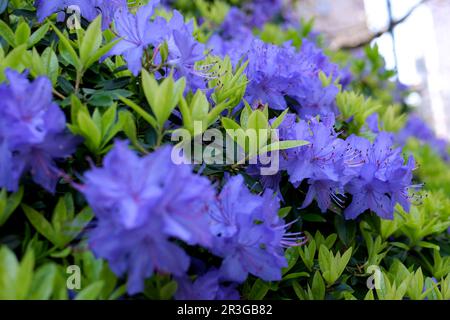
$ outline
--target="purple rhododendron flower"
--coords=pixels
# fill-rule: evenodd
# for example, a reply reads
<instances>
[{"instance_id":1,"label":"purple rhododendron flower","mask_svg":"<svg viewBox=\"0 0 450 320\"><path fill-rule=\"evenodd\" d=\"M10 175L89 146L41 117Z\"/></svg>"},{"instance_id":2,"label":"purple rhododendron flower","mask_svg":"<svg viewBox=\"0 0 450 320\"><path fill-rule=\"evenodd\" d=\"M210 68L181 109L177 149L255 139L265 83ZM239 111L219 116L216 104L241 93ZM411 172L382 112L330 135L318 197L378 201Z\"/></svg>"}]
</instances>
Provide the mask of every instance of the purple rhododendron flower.
<instances>
[{"instance_id":1,"label":"purple rhododendron flower","mask_svg":"<svg viewBox=\"0 0 450 320\"><path fill-rule=\"evenodd\" d=\"M340 197L343 192L343 187L345 183L349 178L342 173L350 171L345 169L345 158L344 156L347 152L345 144L342 139L337 138L337 133L333 130L334 116L323 117L321 122L313 118L309 122L302 120L297 121L297 118L295 114L288 113L278 128L279 140L303 140L309 142L307 145L287 150L283 150L280 154L280 170L286 170L289 175L289 180L296 188L306 179L310 187L303 203L302 208L309 206L315 198L319 205L320 209L324 212L328 209L332 199L340 206L343 201ZM281 173L269 176L258 176L258 170L262 167L259 165L253 165L248 168L247 173L255 177L259 178L264 189L269 188L280 192Z\"/></svg>"},{"instance_id":2,"label":"purple rhododendron flower","mask_svg":"<svg viewBox=\"0 0 450 320\"><path fill-rule=\"evenodd\" d=\"M281 166L289 173L289 180L294 186L298 186L303 180L308 179L310 187L303 205L304 208L311 203L314 198L318 199L319 206L323 212L329 207L330 201L330 197L337 199L336 193L341 193L343 185L341 176L343 163L343 155L345 151L345 144L343 140L338 138L336 133L333 128L333 123L319 122L317 119L313 118L308 122L301 120L288 129L283 129L281 137L284 139L304 140L310 143L307 145L292 149L286 151ZM282 122L282 128L285 128L286 124Z\"/></svg>"},{"instance_id":3,"label":"purple rhododendron flower","mask_svg":"<svg viewBox=\"0 0 450 320\"><path fill-rule=\"evenodd\" d=\"M220 271L224 279L237 282L243 282L250 273L267 281L281 280L281 268L286 267L287 263L283 251L283 247L298 245L298 240L304 241L304 238L299 237L300 233L286 233L287 225L278 216L279 202L269 189L261 196L251 194L245 185L242 176L235 176L229 180L222 190L216 202L210 207L211 229L216 238L212 249L213 253L224 258Z\"/></svg>"},{"instance_id":4,"label":"purple rhododendron flower","mask_svg":"<svg viewBox=\"0 0 450 320\"><path fill-rule=\"evenodd\" d=\"M72 7L78 7L80 15L90 21L95 19L95 17L100 13L97 9L97 0L36 0L35 5L37 8L37 13L38 21L42 22L44 19L54 13L58 12L63 13L57 17L61 20L64 20L60 18L64 16L64 12L67 8Z\"/></svg>"},{"instance_id":5,"label":"purple rhododendron flower","mask_svg":"<svg viewBox=\"0 0 450 320\"><path fill-rule=\"evenodd\" d=\"M211 247L213 237L209 230L209 217L207 213L207 204L213 200L215 193L208 179L193 174L190 166L171 163L171 147L163 147L141 159L132 151L128 149L126 142L116 142L114 147L104 159L103 168L93 168L84 175L85 183L81 190L92 208L98 220L98 226L90 233L89 242L93 251L100 257L107 259L116 274L128 273L128 292L133 293L140 292L143 288L144 279L152 275L155 270L168 272L181 277L189 266L189 258L182 249L169 240L170 236L192 244L199 244L205 247Z\"/></svg>"},{"instance_id":6,"label":"purple rhododendron flower","mask_svg":"<svg viewBox=\"0 0 450 320\"><path fill-rule=\"evenodd\" d=\"M168 26L170 30L167 37L167 41L169 52L167 64L175 69L174 78L178 79L185 76L188 84L192 92L205 87L203 79L207 77L195 69L195 63L205 58L205 45L198 42L193 35L194 27L192 21L186 24L184 22L184 17L178 11L174 10L172 19L169 21Z\"/></svg>"},{"instance_id":7,"label":"purple rhododendron flower","mask_svg":"<svg viewBox=\"0 0 450 320\"><path fill-rule=\"evenodd\" d=\"M128 10L118 10L115 14L115 26L117 34L121 39L106 56L119 55L123 55L128 65L129 70L136 76L139 74L142 68L142 60L144 52L150 44L155 45L159 44L162 40L166 33L166 21L162 18L158 18L151 22L149 18L153 15L155 6L159 4L159 0L152 0L146 5L139 8L135 15L131 14Z\"/></svg>"},{"instance_id":8,"label":"purple rhododendron flower","mask_svg":"<svg viewBox=\"0 0 450 320\"><path fill-rule=\"evenodd\" d=\"M229 56L232 63L236 65L246 52L250 50L254 37L251 29L246 24L246 16L242 11L235 7L232 7L229 11L225 19L220 28L220 32L212 35L207 44L207 48L211 49L211 53L222 57Z\"/></svg>"},{"instance_id":9,"label":"purple rhododendron flower","mask_svg":"<svg viewBox=\"0 0 450 320\"><path fill-rule=\"evenodd\" d=\"M35 182L39 184L50 192L54 192L60 173L54 160L68 158L75 150L79 139L67 133L66 128L65 115L52 98L52 86L50 80L45 77L38 77L32 83L27 79L27 75L6 69L5 73L9 83L0 85L0 135L0 187L4 187L8 190L17 191L20 179L23 174L30 171Z\"/></svg>"},{"instance_id":10,"label":"purple rhododendron flower","mask_svg":"<svg viewBox=\"0 0 450 320\"><path fill-rule=\"evenodd\" d=\"M286 170L289 176L289 181L297 188L305 179L309 186L302 208L308 206L315 198L320 208L323 213L330 207L332 201L343 209L345 202L345 193L352 194L352 201L344 212L347 219L353 219L369 208L381 217L387 219L392 219L395 206L397 202L408 212L410 205L409 189L415 187L412 183L412 172L416 166L414 160L411 156L405 165L400 148L393 149L393 136L384 132L379 133L374 143L362 137L352 136L343 141L333 129L334 116L323 117L321 121L313 117L307 122L303 120L296 122L295 116L288 114L279 127L279 135L281 140L304 140L309 141L308 145L286 150L282 154L280 165L281 169Z\"/></svg>"},{"instance_id":11,"label":"purple rhododendron flower","mask_svg":"<svg viewBox=\"0 0 450 320\"><path fill-rule=\"evenodd\" d=\"M58 20L61 21L65 18L65 11L70 8L73 9L72 14L79 11L80 15L89 21L93 20L100 14L102 14L102 23L103 29L108 28L112 21L114 16L114 12L118 10L127 10L127 0L36 0L35 5L37 8L37 13L38 21L42 22L47 17L54 13L58 13Z\"/></svg>"},{"instance_id":12,"label":"purple rhododendron flower","mask_svg":"<svg viewBox=\"0 0 450 320\"><path fill-rule=\"evenodd\" d=\"M358 172L349 182L346 186L346 191L352 195L352 202L346 209L344 213L347 219L353 219L368 209L373 210L376 214L385 219L393 219L395 203L399 203L406 211L409 211L410 203L408 192L410 187L413 187L412 182L412 172L415 166L414 158L410 157L405 165L404 160L401 154L401 148L393 148L393 136L385 132L381 132L376 138L373 144L363 138L352 136L346 141L351 144L355 150L360 150L359 154L362 159L362 165L358 167Z\"/></svg>"},{"instance_id":13,"label":"purple rhododendron flower","mask_svg":"<svg viewBox=\"0 0 450 320\"><path fill-rule=\"evenodd\" d=\"M193 281L187 278L183 278L177 279L178 287L177 291L175 295L175 299L180 300L240 300L240 295L233 284L226 286L221 283L222 279L219 271L212 269L205 274L198 277Z\"/></svg>"},{"instance_id":14,"label":"purple rhododendron flower","mask_svg":"<svg viewBox=\"0 0 450 320\"><path fill-rule=\"evenodd\" d=\"M258 39L254 39L247 53L241 53L249 63L246 73L249 80L246 93L245 99L254 105L259 103L268 104L271 109L284 110L288 106L286 98L290 96L294 101L292 105L299 115L303 117L322 115L327 115L331 113L337 114L338 110L335 103L336 96L339 91L335 84L324 86L319 76L320 70L328 77L337 78L339 70L336 65L330 63L322 51L311 42L306 41L299 53L289 44L280 47L275 45L265 43Z\"/></svg>"},{"instance_id":15,"label":"purple rhododendron flower","mask_svg":"<svg viewBox=\"0 0 450 320\"><path fill-rule=\"evenodd\" d=\"M247 76L249 80L245 97L247 101L254 104L260 102L264 104L268 103L270 108L278 110L284 110L287 106L285 99L286 96L295 91L298 81L296 70L290 63L295 59L295 50L291 47L280 47L264 43L260 40L255 39L246 57L249 62L247 70Z\"/></svg>"},{"instance_id":16,"label":"purple rhododendron flower","mask_svg":"<svg viewBox=\"0 0 450 320\"><path fill-rule=\"evenodd\" d=\"M266 23L273 19L277 15L281 13L282 7L282 0L254 0L244 4L243 10L249 13L248 18L248 23L251 27L255 27L260 28Z\"/></svg>"},{"instance_id":17,"label":"purple rhododendron flower","mask_svg":"<svg viewBox=\"0 0 450 320\"><path fill-rule=\"evenodd\" d=\"M127 9L128 5L127 0L102 0L98 2L98 7L102 16L102 25L103 29L107 29L111 24L114 20L115 14L118 11L123 11Z\"/></svg>"}]
</instances>

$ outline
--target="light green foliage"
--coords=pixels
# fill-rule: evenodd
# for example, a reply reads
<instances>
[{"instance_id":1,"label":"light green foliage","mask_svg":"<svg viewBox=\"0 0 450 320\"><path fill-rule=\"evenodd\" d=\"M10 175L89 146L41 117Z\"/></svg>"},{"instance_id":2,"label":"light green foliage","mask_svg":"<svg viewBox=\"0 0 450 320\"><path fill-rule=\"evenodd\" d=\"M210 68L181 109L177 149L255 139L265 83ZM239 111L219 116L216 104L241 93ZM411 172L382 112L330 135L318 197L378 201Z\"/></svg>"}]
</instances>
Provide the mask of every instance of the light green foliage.
<instances>
[{"instance_id":1,"label":"light green foliage","mask_svg":"<svg viewBox=\"0 0 450 320\"><path fill-rule=\"evenodd\" d=\"M323 277L329 286L333 285L338 279L342 274L350 259L352 254L352 248L350 248L342 254L338 251L336 255L324 245L321 245L319 251L319 261L320 269L322 272Z\"/></svg>"},{"instance_id":2,"label":"light green foliage","mask_svg":"<svg viewBox=\"0 0 450 320\"><path fill-rule=\"evenodd\" d=\"M50 221L46 219L45 215L37 211L31 207L24 204L21 205L24 212L30 222L36 230L53 244L60 249L64 249L72 240L76 238L93 217L92 211L88 206L76 214L72 197L69 193L65 196L60 198L54 210Z\"/></svg>"},{"instance_id":3,"label":"light green foliage","mask_svg":"<svg viewBox=\"0 0 450 320\"><path fill-rule=\"evenodd\" d=\"M252 110L250 106L245 102L245 106L241 112L240 121L240 126L237 122L230 118L224 117L221 119L222 125L228 134L235 139L247 156L246 158L250 159L258 155L265 154L268 152L288 149L305 145L309 142L301 140L291 140L279 141L277 136L274 135L273 129L276 129L283 120L287 112L282 113L274 122L273 124L269 124L268 115L268 108L266 105L263 110Z\"/></svg>"},{"instance_id":4,"label":"light green foliage","mask_svg":"<svg viewBox=\"0 0 450 320\"><path fill-rule=\"evenodd\" d=\"M35 300L45 300L50 298L53 291L54 281L56 274L56 268L54 264L44 264L35 270L35 258L32 250L28 249L19 263L15 254L7 246L0 246L0 300L22 300L26 299Z\"/></svg>"},{"instance_id":5,"label":"light green foliage","mask_svg":"<svg viewBox=\"0 0 450 320\"><path fill-rule=\"evenodd\" d=\"M16 209L19 205L22 199L24 191L22 186L18 191L18 192L8 195L6 190L2 189L0 192L0 227L5 224L8 219L11 215Z\"/></svg>"},{"instance_id":6,"label":"light green foliage","mask_svg":"<svg viewBox=\"0 0 450 320\"><path fill-rule=\"evenodd\" d=\"M99 109L95 109L94 113L90 115L89 111L85 105L74 95L71 96L71 115L72 123L67 125L74 134L84 137L84 143L93 154L100 155L105 153L111 148L110 142L124 127L125 122L127 121L128 113L124 111L117 112L117 108L116 104L112 105L102 114Z\"/></svg>"},{"instance_id":7,"label":"light green foliage","mask_svg":"<svg viewBox=\"0 0 450 320\"><path fill-rule=\"evenodd\" d=\"M341 112L341 116L340 116L343 121L348 121L348 129L350 133L358 133L364 125L368 116L376 112L381 109L381 105L369 98L366 99L365 97L361 95L351 91L342 91L337 95L336 102L340 112Z\"/></svg>"}]
</instances>

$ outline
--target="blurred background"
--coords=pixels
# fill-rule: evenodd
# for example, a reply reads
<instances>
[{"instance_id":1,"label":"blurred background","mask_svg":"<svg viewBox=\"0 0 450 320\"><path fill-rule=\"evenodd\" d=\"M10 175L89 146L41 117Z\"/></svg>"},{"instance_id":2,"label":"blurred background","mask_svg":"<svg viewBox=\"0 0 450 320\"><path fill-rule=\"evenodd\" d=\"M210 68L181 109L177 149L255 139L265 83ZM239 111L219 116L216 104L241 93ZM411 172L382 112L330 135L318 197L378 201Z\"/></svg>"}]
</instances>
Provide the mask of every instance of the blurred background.
<instances>
[{"instance_id":1,"label":"blurred background","mask_svg":"<svg viewBox=\"0 0 450 320\"><path fill-rule=\"evenodd\" d=\"M439 137L450 140L450 0L297 0L296 5L296 11L302 18L309 19L315 17L315 29L325 34L328 42L333 49L345 48L356 52L367 43L378 43L380 53L384 56L387 68L396 69L398 73L398 80L402 83L413 88L415 92L408 97L408 102L417 107L417 111L435 130Z\"/></svg>"}]
</instances>

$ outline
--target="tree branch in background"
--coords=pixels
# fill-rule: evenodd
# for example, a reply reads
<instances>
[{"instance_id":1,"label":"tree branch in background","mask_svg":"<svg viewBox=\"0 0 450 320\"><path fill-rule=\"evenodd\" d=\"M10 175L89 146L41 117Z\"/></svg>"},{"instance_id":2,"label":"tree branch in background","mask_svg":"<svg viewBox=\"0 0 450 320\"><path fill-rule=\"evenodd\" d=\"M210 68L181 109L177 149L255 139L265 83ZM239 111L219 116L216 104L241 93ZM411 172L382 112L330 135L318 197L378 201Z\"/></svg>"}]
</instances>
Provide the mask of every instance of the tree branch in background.
<instances>
[{"instance_id":1,"label":"tree branch in background","mask_svg":"<svg viewBox=\"0 0 450 320\"><path fill-rule=\"evenodd\" d=\"M385 33L392 32L396 26L406 21L412 14L417 8L429 1L430 0L422 0L411 8L403 17L397 20L391 21L389 25L385 28L373 34L366 38L362 39L358 39L353 43L344 44L339 47L339 49L348 50L357 49L369 44L374 40L385 34Z\"/></svg>"}]
</instances>

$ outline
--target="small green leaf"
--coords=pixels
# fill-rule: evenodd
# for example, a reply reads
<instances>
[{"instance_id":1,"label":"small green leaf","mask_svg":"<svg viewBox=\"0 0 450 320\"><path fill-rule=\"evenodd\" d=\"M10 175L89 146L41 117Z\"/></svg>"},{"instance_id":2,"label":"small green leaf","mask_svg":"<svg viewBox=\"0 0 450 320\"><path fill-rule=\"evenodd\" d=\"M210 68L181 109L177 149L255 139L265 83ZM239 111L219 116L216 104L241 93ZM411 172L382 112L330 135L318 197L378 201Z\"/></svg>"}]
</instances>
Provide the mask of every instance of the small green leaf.
<instances>
[{"instance_id":1,"label":"small green leaf","mask_svg":"<svg viewBox=\"0 0 450 320\"><path fill-rule=\"evenodd\" d=\"M287 114L289 110L290 109L287 109L281 113L273 122L271 126L273 130L274 129L277 129L281 124L284 120L284 119Z\"/></svg>"},{"instance_id":2,"label":"small green leaf","mask_svg":"<svg viewBox=\"0 0 450 320\"><path fill-rule=\"evenodd\" d=\"M86 140L87 145L91 151L95 151L100 147L101 141L101 134L100 130L96 125L89 115L83 112L79 112L77 118L78 126L82 135Z\"/></svg>"},{"instance_id":3,"label":"small green leaf","mask_svg":"<svg viewBox=\"0 0 450 320\"><path fill-rule=\"evenodd\" d=\"M30 37L30 28L26 22L22 21L21 21L18 26L15 33L15 44L16 46L20 45L25 44L27 43Z\"/></svg>"},{"instance_id":4,"label":"small green leaf","mask_svg":"<svg viewBox=\"0 0 450 320\"><path fill-rule=\"evenodd\" d=\"M192 120L197 121L201 121L205 119L208 114L210 106L205 94L200 90L197 90L197 91L192 99L190 106L192 111Z\"/></svg>"},{"instance_id":5,"label":"small green leaf","mask_svg":"<svg viewBox=\"0 0 450 320\"><path fill-rule=\"evenodd\" d=\"M0 19L0 35L11 47L15 47L16 43L15 42L15 37L14 33L11 29L4 21Z\"/></svg>"},{"instance_id":6,"label":"small green leaf","mask_svg":"<svg viewBox=\"0 0 450 320\"><path fill-rule=\"evenodd\" d=\"M178 288L178 285L176 281L170 281L161 288L160 292L160 296L161 300L167 300L171 299L176 292Z\"/></svg>"},{"instance_id":7,"label":"small green leaf","mask_svg":"<svg viewBox=\"0 0 450 320\"><path fill-rule=\"evenodd\" d=\"M27 298L29 290L31 288L34 269L34 262L35 264L34 254L32 249L28 248L22 260L18 269L17 276L18 282L16 285L16 300L22 300Z\"/></svg>"},{"instance_id":8,"label":"small green leaf","mask_svg":"<svg viewBox=\"0 0 450 320\"><path fill-rule=\"evenodd\" d=\"M224 117L221 119L222 125L226 130L237 130L242 128L233 120L229 118Z\"/></svg>"},{"instance_id":9,"label":"small green leaf","mask_svg":"<svg viewBox=\"0 0 450 320\"><path fill-rule=\"evenodd\" d=\"M45 219L43 215L32 208L24 204L21 205L21 206L25 213L27 217L35 229L46 238L52 242L53 244L57 244L58 240L52 227L50 223Z\"/></svg>"},{"instance_id":10,"label":"small green leaf","mask_svg":"<svg viewBox=\"0 0 450 320\"><path fill-rule=\"evenodd\" d=\"M248 297L251 300L262 300L266 295L270 288L267 283L260 279L257 279L254 283Z\"/></svg>"},{"instance_id":11,"label":"small green leaf","mask_svg":"<svg viewBox=\"0 0 450 320\"><path fill-rule=\"evenodd\" d=\"M295 148L309 144L309 142L308 141L300 140L286 140L284 141L277 141L261 148L259 151L260 154L265 154L265 153L274 151L283 150L294 148Z\"/></svg>"},{"instance_id":12,"label":"small green leaf","mask_svg":"<svg viewBox=\"0 0 450 320\"><path fill-rule=\"evenodd\" d=\"M15 255L9 248L5 246L1 246L0 249L0 300L12 300L16 299L16 293L17 275L19 271L19 264Z\"/></svg>"},{"instance_id":13,"label":"small green leaf","mask_svg":"<svg viewBox=\"0 0 450 320\"><path fill-rule=\"evenodd\" d=\"M14 193L8 197L7 196L6 191L4 188L0 193L0 226L1 226L6 223L6 222L11 215L16 209L20 203L22 199L24 192L23 186L19 188L18 192Z\"/></svg>"},{"instance_id":14,"label":"small green leaf","mask_svg":"<svg viewBox=\"0 0 450 320\"><path fill-rule=\"evenodd\" d=\"M80 51L80 60L84 70L86 70L90 67L89 63L92 56L96 54L100 47L102 43L102 39L101 22L102 16L98 15L97 17L88 27L81 42Z\"/></svg>"},{"instance_id":15,"label":"small green leaf","mask_svg":"<svg viewBox=\"0 0 450 320\"><path fill-rule=\"evenodd\" d=\"M104 285L103 281L97 281L93 283L92 283L77 294L75 300L94 300L98 299L100 295Z\"/></svg>"},{"instance_id":16,"label":"small green leaf","mask_svg":"<svg viewBox=\"0 0 450 320\"><path fill-rule=\"evenodd\" d=\"M155 118L134 102L124 97L119 97L120 100L124 103L131 108L149 123L153 128L157 128L159 127L157 122Z\"/></svg>"},{"instance_id":17,"label":"small green leaf","mask_svg":"<svg viewBox=\"0 0 450 320\"><path fill-rule=\"evenodd\" d=\"M52 28L58 36L60 40L60 42L62 46L67 52L71 59L70 58L70 63L72 63L75 68L79 71L81 71L81 63L79 58L71 42L55 25L51 22L48 23L52 26Z\"/></svg>"},{"instance_id":18,"label":"small green leaf","mask_svg":"<svg viewBox=\"0 0 450 320\"><path fill-rule=\"evenodd\" d=\"M44 38L48 31L50 26L48 23L45 23L34 32L29 38L27 43L27 47L30 48L34 46L41 40ZM47 49L51 48L49 47L45 48Z\"/></svg>"},{"instance_id":19,"label":"small green leaf","mask_svg":"<svg viewBox=\"0 0 450 320\"><path fill-rule=\"evenodd\" d=\"M53 291L57 270L55 264L46 264L41 267L36 271L34 275L29 297L30 300L47 300L50 298ZM64 288L66 292L67 290L64 282Z\"/></svg>"}]
</instances>

